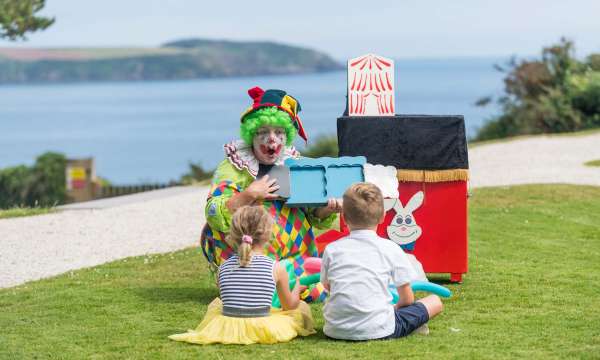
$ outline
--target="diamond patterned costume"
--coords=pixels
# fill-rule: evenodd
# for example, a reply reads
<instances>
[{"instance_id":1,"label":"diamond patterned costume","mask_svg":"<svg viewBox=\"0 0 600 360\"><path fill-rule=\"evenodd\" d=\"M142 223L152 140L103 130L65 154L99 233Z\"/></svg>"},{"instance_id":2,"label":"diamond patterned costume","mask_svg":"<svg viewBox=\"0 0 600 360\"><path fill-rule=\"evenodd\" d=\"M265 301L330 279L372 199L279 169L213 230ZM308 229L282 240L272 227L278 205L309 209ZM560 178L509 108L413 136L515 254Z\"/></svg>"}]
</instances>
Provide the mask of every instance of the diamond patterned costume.
<instances>
[{"instance_id":1,"label":"diamond patterned costume","mask_svg":"<svg viewBox=\"0 0 600 360\"><path fill-rule=\"evenodd\" d=\"M250 147L242 141L235 141L225 145L226 159L221 162L214 175L205 210L207 222L203 234L201 243L202 249L209 263L217 267L234 253L233 249L225 240L225 234L229 231L232 215L226 205L227 201L234 195L241 192L253 182L258 172L258 162L255 158ZM337 214L332 214L324 219L320 219L314 215L314 209L298 208L288 208L283 201L262 201L262 205L274 218L273 237L266 249L266 254L276 260L285 259L292 261L296 275L301 276L305 274L303 267L304 258L318 256L314 235L312 227L330 228ZM311 287L300 296L306 301L323 300L326 295L321 283ZM292 147L287 147L276 164L280 166L287 157L299 158L300 154Z\"/></svg>"}]
</instances>

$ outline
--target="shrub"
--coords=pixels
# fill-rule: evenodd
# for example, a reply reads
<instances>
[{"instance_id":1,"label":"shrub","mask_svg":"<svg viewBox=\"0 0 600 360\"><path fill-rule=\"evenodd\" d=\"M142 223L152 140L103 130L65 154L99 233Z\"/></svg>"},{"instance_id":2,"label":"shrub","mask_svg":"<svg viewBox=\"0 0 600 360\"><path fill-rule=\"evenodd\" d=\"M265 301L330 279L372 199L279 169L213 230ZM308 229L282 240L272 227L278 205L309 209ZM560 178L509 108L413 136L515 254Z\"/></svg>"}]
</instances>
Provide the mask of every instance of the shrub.
<instances>
[{"instance_id":1,"label":"shrub","mask_svg":"<svg viewBox=\"0 0 600 360\"><path fill-rule=\"evenodd\" d=\"M323 157L337 157L339 152L337 137L333 135L327 136L318 136L314 143L309 146L303 151L301 155L312 158Z\"/></svg>"},{"instance_id":2,"label":"shrub","mask_svg":"<svg viewBox=\"0 0 600 360\"><path fill-rule=\"evenodd\" d=\"M28 196L28 182L30 182L31 174L31 169L23 165L0 170L0 209L4 209L12 207L25 205L25 200Z\"/></svg>"},{"instance_id":3,"label":"shrub","mask_svg":"<svg viewBox=\"0 0 600 360\"><path fill-rule=\"evenodd\" d=\"M583 76L574 77L572 80L573 92L572 96L573 106L584 115L585 120L584 127L589 128L596 127L600 127L600 71L590 71Z\"/></svg>"},{"instance_id":4,"label":"shrub","mask_svg":"<svg viewBox=\"0 0 600 360\"><path fill-rule=\"evenodd\" d=\"M208 170L204 169L200 163L195 164L190 162L189 165L189 171L185 174L181 176L180 181L181 184L187 185L202 181L209 179L213 176L214 170Z\"/></svg>"},{"instance_id":5,"label":"shrub","mask_svg":"<svg viewBox=\"0 0 600 360\"><path fill-rule=\"evenodd\" d=\"M543 49L541 59L530 61L511 59L506 68L496 67L507 74L504 80L505 86L505 94L497 99L503 113L491 119L479 129L474 140L486 140L524 134L553 133L574 131L600 126L600 72L595 70L600 66L600 54L591 54L584 63L574 58L574 44L562 38L560 43ZM478 100L477 105L484 106L490 103L489 97Z\"/></svg>"},{"instance_id":6,"label":"shrub","mask_svg":"<svg viewBox=\"0 0 600 360\"><path fill-rule=\"evenodd\" d=\"M33 167L28 167L23 165L0 170L0 208L9 208L22 206L33 207L41 206L46 207L64 203L66 196L66 181L65 177L66 163L66 159L64 155L59 153L47 152L37 158Z\"/></svg>"}]
</instances>

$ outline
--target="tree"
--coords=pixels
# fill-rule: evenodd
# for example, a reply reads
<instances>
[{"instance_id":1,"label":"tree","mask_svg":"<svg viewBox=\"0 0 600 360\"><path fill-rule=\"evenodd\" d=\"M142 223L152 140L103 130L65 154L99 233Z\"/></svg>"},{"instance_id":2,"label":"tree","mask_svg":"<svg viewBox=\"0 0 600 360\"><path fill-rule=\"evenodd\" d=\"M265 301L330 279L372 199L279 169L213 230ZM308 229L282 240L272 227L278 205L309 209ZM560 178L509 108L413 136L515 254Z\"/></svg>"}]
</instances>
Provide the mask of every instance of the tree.
<instances>
[{"instance_id":1,"label":"tree","mask_svg":"<svg viewBox=\"0 0 600 360\"><path fill-rule=\"evenodd\" d=\"M34 207L39 206L53 206L64 203L66 199L66 159L63 154L51 152L47 152L38 157L34 166L30 167L24 165L0 169L0 209L22 206Z\"/></svg>"},{"instance_id":2,"label":"tree","mask_svg":"<svg viewBox=\"0 0 600 360\"><path fill-rule=\"evenodd\" d=\"M485 140L525 134L531 134L565 132L600 127L600 70L600 59L597 54L591 54L585 62L575 58L573 42L563 38L557 44L544 48L539 59L517 61L514 57L505 67L495 67L506 74L504 81L504 94L496 100L501 109L502 113L488 121L478 132L474 140ZM485 106L491 102L490 96L477 101L476 105Z\"/></svg>"},{"instance_id":3,"label":"tree","mask_svg":"<svg viewBox=\"0 0 600 360\"><path fill-rule=\"evenodd\" d=\"M35 14L41 10L45 4L45 0L0 0L0 38L6 38L10 40L26 39L26 33L45 29L54 23L54 18L36 16Z\"/></svg>"}]
</instances>

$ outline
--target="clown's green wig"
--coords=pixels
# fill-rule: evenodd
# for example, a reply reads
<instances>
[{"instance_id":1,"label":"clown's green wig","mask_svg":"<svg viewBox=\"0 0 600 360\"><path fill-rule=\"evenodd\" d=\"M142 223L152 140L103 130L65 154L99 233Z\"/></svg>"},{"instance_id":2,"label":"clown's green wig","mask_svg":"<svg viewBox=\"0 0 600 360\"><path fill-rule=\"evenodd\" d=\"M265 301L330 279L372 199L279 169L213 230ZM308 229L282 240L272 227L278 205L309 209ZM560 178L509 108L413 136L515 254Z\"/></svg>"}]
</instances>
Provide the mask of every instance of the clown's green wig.
<instances>
[{"instance_id":1,"label":"clown's green wig","mask_svg":"<svg viewBox=\"0 0 600 360\"><path fill-rule=\"evenodd\" d=\"M295 138L297 131L292 122L289 114L275 107L266 107L257 110L245 116L240 128L241 137L248 145L252 146L254 137L259 128L264 125L283 128L287 137L286 145L290 146Z\"/></svg>"}]
</instances>

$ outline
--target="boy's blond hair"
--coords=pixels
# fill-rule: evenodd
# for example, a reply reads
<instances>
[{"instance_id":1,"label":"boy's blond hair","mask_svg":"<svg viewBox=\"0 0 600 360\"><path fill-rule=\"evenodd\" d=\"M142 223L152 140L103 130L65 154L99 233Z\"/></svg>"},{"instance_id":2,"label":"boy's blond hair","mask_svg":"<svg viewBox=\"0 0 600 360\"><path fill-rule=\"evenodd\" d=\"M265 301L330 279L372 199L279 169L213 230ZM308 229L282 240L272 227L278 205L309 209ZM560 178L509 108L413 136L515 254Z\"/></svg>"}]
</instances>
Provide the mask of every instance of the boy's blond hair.
<instances>
[{"instance_id":1,"label":"boy's blond hair","mask_svg":"<svg viewBox=\"0 0 600 360\"><path fill-rule=\"evenodd\" d=\"M343 215L347 223L358 229L369 228L378 225L384 213L383 197L379 188L373 184L364 182L362 183L356 183L346 190L343 196Z\"/></svg>"}]
</instances>

